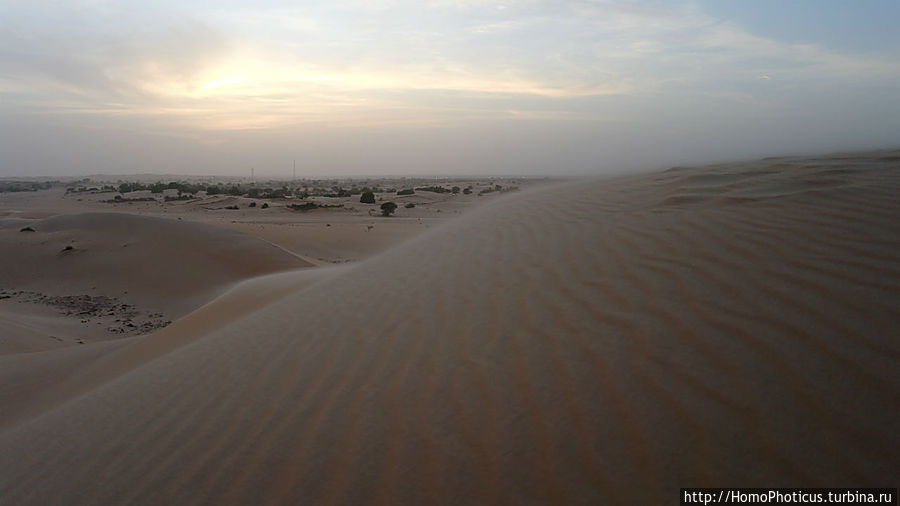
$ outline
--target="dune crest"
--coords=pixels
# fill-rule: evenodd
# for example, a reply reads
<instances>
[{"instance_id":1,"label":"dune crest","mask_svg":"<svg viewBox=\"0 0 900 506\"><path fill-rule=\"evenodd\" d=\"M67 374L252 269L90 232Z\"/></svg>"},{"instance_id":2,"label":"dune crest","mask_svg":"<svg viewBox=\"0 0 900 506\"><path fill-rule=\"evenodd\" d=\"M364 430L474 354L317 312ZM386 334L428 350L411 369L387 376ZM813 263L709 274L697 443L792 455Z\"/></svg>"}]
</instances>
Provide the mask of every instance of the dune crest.
<instances>
[{"instance_id":1,"label":"dune crest","mask_svg":"<svg viewBox=\"0 0 900 506\"><path fill-rule=\"evenodd\" d=\"M900 459L900 430L897 324L900 319L900 175L896 162L882 153L877 156L775 160L563 185L501 199L305 288L280 292L258 309L157 356L36 417L0 433L0 488L13 504L361 504L662 504L677 501L679 486L884 486L894 480Z\"/></svg>"}]
</instances>

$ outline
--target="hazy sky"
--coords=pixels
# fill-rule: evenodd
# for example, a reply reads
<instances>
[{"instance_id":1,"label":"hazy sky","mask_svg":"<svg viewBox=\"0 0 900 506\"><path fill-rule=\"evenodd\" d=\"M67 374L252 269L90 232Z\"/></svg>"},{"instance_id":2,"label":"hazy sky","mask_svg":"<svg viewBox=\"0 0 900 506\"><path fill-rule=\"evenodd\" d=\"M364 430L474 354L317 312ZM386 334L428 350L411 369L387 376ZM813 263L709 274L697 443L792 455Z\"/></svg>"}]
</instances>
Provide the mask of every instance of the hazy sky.
<instances>
[{"instance_id":1,"label":"hazy sky","mask_svg":"<svg viewBox=\"0 0 900 506\"><path fill-rule=\"evenodd\" d=\"M247 174L252 166L258 176L288 176L296 158L298 175L425 174L581 174L770 155L900 146L900 3L896 0L509 1L461 0L200 1L0 0L0 176L116 173Z\"/></svg>"}]
</instances>

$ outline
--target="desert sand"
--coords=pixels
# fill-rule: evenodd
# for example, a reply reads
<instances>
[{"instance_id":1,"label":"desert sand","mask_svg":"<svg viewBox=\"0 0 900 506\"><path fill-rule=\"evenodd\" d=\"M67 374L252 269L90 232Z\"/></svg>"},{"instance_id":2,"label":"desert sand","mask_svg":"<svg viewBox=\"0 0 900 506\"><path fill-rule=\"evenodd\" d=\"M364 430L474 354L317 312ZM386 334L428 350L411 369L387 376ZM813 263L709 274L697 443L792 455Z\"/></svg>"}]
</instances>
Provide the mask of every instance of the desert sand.
<instances>
[{"instance_id":1,"label":"desert sand","mask_svg":"<svg viewBox=\"0 0 900 506\"><path fill-rule=\"evenodd\" d=\"M136 307L172 314L173 323L150 334L17 351L0 356L0 493L5 504L672 504L680 487L892 486L900 468L900 341L900 150L861 154L783 158L541 186L488 199L447 219L420 223L415 216L374 246L329 241L308 246L282 228L263 238L264 223L207 223L128 214L59 212L25 200L5 221L0 243L31 252L33 263L3 264L4 287L50 294L59 284L122 296ZM345 242L374 232L347 218ZM337 219L331 228L314 221L303 224L324 237L343 222ZM22 332L15 347L37 339ZM18 232L29 221L36 232Z\"/></svg>"},{"instance_id":2,"label":"desert sand","mask_svg":"<svg viewBox=\"0 0 900 506\"><path fill-rule=\"evenodd\" d=\"M183 316L243 279L273 272L308 267L312 264L274 245L224 228L189 222L123 213L85 212L29 220L21 218L0 221L0 264L7 266L0 273L0 317L11 321L10 313L37 313L31 321L10 322L10 335L45 331L58 339L41 341L30 339L29 347L40 349L46 343L64 342L72 333L56 328L66 319L45 314L33 304L23 304L37 300L57 307L104 331L113 328L113 333L121 333L147 325L151 328ZM0 343L0 352L17 351L8 334ZM95 332L86 330L73 334L89 341ZM13 325L21 331L12 332Z\"/></svg>"}]
</instances>

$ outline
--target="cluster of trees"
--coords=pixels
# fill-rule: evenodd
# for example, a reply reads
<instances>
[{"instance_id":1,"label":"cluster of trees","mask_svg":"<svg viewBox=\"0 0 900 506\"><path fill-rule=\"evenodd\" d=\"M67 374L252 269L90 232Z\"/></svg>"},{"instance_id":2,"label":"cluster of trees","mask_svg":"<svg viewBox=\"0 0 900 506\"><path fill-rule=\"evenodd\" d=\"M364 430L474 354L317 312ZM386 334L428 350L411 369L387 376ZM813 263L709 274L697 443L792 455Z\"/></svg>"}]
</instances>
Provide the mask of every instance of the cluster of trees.
<instances>
[{"instance_id":1,"label":"cluster of trees","mask_svg":"<svg viewBox=\"0 0 900 506\"><path fill-rule=\"evenodd\" d=\"M479 192L479 195L488 194L488 193L497 192L505 193L519 190L518 186L510 186L504 187L500 185L494 185L493 187L489 187L484 189Z\"/></svg>"},{"instance_id":2,"label":"cluster of trees","mask_svg":"<svg viewBox=\"0 0 900 506\"><path fill-rule=\"evenodd\" d=\"M239 187L235 185L231 185L230 187L226 187L222 185L211 185L204 188L208 196L209 195L221 195L242 196L245 192Z\"/></svg>"},{"instance_id":3,"label":"cluster of trees","mask_svg":"<svg viewBox=\"0 0 900 506\"><path fill-rule=\"evenodd\" d=\"M457 194L461 192L468 194L472 193L472 187L469 186L462 190L459 186L453 186L452 188L448 188L440 186L428 186L424 187L402 189L395 192L398 196L413 195L417 191L425 191L439 193L448 193ZM363 203L375 203L375 197L373 191L368 191L363 192L359 202Z\"/></svg>"},{"instance_id":4,"label":"cluster of trees","mask_svg":"<svg viewBox=\"0 0 900 506\"><path fill-rule=\"evenodd\" d=\"M52 182L36 182L14 181L2 181L0 184L0 193L5 192L17 192L36 191L44 189L50 189L54 183L58 183L58 181Z\"/></svg>"},{"instance_id":5,"label":"cluster of trees","mask_svg":"<svg viewBox=\"0 0 900 506\"><path fill-rule=\"evenodd\" d=\"M116 187L109 185L103 185L102 187L94 186L71 186L66 188L66 194L73 193L98 192L112 192L116 191Z\"/></svg>"},{"instance_id":6,"label":"cluster of trees","mask_svg":"<svg viewBox=\"0 0 900 506\"><path fill-rule=\"evenodd\" d=\"M497 184L492 187L488 187L480 191L477 195L482 195L494 192L508 191L512 191L518 189L517 187L511 187L504 190L503 186Z\"/></svg>"},{"instance_id":7,"label":"cluster of trees","mask_svg":"<svg viewBox=\"0 0 900 506\"><path fill-rule=\"evenodd\" d=\"M287 186L283 186L280 188L258 188L252 187L243 192L243 189L238 188L242 195L245 195L250 198L275 199L280 198L284 198L288 196L295 195L295 191Z\"/></svg>"},{"instance_id":8,"label":"cluster of trees","mask_svg":"<svg viewBox=\"0 0 900 506\"><path fill-rule=\"evenodd\" d=\"M145 184L138 182L121 182L116 189L121 193L127 193L135 191L141 191L148 190L154 193L161 193L165 190L170 189L178 190L180 192L192 194L207 188L201 185L179 182L167 182L169 183L158 182L150 184Z\"/></svg>"},{"instance_id":9,"label":"cluster of trees","mask_svg":"<svg viewBox=\"0 0 900 506\"><path fill-rule=\"evenodd\" d=\"M208 195L224 195L263 199L276 199L290 197L304 199L311 197L344 198L359 195L363 203L374 203L374 193L395 193L399 195L411 195L418 191L426 191L438 193L460 193L461 189L457 186L450 188L435 185L415 188L398 189L375 186L355 186L345 187L338 185L327 186L318 181L308 182L293 188L286 185L280 187L270 186L259 186L244 184L207 184L172 181L168 182L145 183L137 182L119 182L117 186L104 186L103 190L125 193L136 191L149 191L153 193L161 193L166 190L178 190L180 200L187 200L183 195L193 195L203 190ZM176 200L170 196L167 200Z\"/></svg>"},{"instance_id":10,"label":"cluster of trees","mask_svg":"<svg viewBox=\"0 0 900 506\"><path fill-rule=\"evenodd\" d=\"M383 190L378 187L371 188L366 186L361 188L356 186L348 188L344 188L340 186L334 185L329 188L311 187L305 186L302 194L297 193L297 197L304 198L311 196L328 197L333 198L348 197L370 193L382 192Z\"/></svg>"},{"instance_id":11,"label":"cluster of trees","mask_svg":"<svg viewBox=\"0 0 900 506\"><path fill-rule=\"evenodd\" d=\"M256 208L257 206L257 202L253 201L247 206L250 208ZM239 205L232 205L230 206L226 206L225 209L239 209ZM269 204L265 202L260 206L261 209L265 209L269 208Z\"/></svg>"},{"instance_id":12,"label":"cluster of trees","mask_svg":"<svg viewBox=\"0 0 900 506\"><path fill-rule=\"evenodd\" d=\"M336 185L328 187L303 185L302 187L292 188L286 185L279 187L260 187L238 184L224 185L220 183L216 185L206 185L172 181L167 183L159 182L148 184L137 182L121 182L117 187L109 186L108 189L122 193L127 193L135 191L150 191L155 194L171 189L179 191L179 195L186 194L195 194L200 191L204 191L209 195L245 196L249 198L274 199L289 197L293 196L302 199L310 197L324 197L339 198L384 191L381 187L361 187L354 186L347 188Z\"/></svg>"},{"instance_id":13,"label":"cluster of trees","mask_svg":"<svg viewBox=\"0 0 900 506\"><path fill-rule=\"evenodd\" d=\"M177 196L165 196L164 199L166 202L175 201L180 201L191 200L195 198L193 194L180 194Z\"/></svg>"},{"instance_id":14,"label":"cluster of trees","mask_svg":"<svg viewBox=\"0 0 900 506\"><path fill-rule=\"evenodd\" d=\"M319 208L339 208L343 207L343 204L335 204L331 205L327 204L321 204L314 202L306 202L302 204L292 204L287 207L295 210L306 211Z\"/></svg>"},{"instance_id":15,"label":"cluster of trees","mask_svg":"<svg viewBox=\"0 0 900 506\"><path fill-rule=\"evenodd\" d=\"M429 186L425 187L414 188L417 191L426 191L438 193L449 193L458 194L460 191L460 187L454 186L450 189L440 186Z\"/></svg>"},{"instance_id":16,"label":"cluster of trees","mask_svg":"<svg viewBox=\"0 0 900 506\"><path fill-rule=\"evenodd\" d=\"M114 199L104 200L99 201L105 203L122 203L135 202L156 201L156 199L152 197L125 198L120 195L115 195Z\"/></svg>"},{"instance_id":17,"label":"cluster of trees","mask_svg":"<svg viewBox=\"0 0 900 506\"><path fill-rule=\"evenodd\" d=\"M291 188L285 185L280 187L260 187L236 184L226 185L219 183L215 185L206 185L173 181L148 184L136 182L120 182L117 187L109 185L103 186L103 190L124 193L143 190L148 190L153 193L161 193L165 190L178 190L178 196L166 196L165 201L191 200L197 192L204 191L209 195L226 195L262 199L275 199L293 196L302 199L315 196L322 197L342 198L359 195L361 203L376 204L376 193L394 192L398 195L414 195L418 190L437 193L468 194L474 193L472 184L463 188L457 186L447 187L435 185L401 189L373 187L365 186L361 188L356 186L345 188L339 185L319 186L318 181L295 188ZM342 204L332 205L307 202L301 204L292 204L287 207L297 210L306 211L313 209L328 207L342 207ZM515 187L504 188L500 185L493 185L479 191L478 196L494 192L517 190ZM392 202L384 202L381 207L383 216L391 216L398 206ZM119 196L107 202L129 202L143 200L154 200L151 198L129 199ZM74 190L70 187L69 191L89 191L97 188L81 188ZM29 183L36 185L44 185L49 188L52 183ZM415 203L406 203L407 208L415 207ZM0 191L26 191L24 190L4 190L0 185ZM256 207L254 202L250 207Z\"/></svg>"},{"instance_id":18,"label":"cluster of trees","mask_svg":"<svg viewBox=\"0 0 900 506\"><path fill-rule=\"evenodd\" d=\"M190 183L173 181L168 183L160 182L148 184L137 182L122 182L116 188L108 187L117 190L121 193L127 193L135 191L149 191L153 193L161 193L165 190L177 190L180 194L195 194L203 190L209 195L221 195L242 196L247 195L253 198L277 198L293 193L286 186L280 189L247 187L233 184L229 186L220 184L214 185L205 185L197 183Z\"/></svg>"},{"instance_id":19,"label":"cluster of trees","mask_svg":"<svg viewBox=\"0 0 900 506\"><path fill-rule=\"evenodd\" d=\"M386 217L390 216L397 208L397 204L390 202L384 202L380 207L382 211L382 215Z\"/></svg>"}]
</instances>

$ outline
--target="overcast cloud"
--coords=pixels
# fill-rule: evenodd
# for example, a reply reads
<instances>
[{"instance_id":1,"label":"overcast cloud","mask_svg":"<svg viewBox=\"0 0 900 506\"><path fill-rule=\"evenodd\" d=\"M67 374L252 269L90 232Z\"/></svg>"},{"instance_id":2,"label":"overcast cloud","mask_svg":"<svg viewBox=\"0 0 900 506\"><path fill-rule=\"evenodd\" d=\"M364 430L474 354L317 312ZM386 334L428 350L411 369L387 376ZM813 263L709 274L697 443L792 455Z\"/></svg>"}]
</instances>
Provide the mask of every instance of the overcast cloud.
<instances>
[{"instance_id":1,"label":"overcast cloud","mask_svg":"<svg viewBox=\"0 0 900 506\"><path fill-rule=\"evenodd\" d=\"M893 147L900 142L900 45L883 19L900 17L896 2L797 2L782 14L777 3L759 2L756 10L731 2L593 1L388 1L276 2L132 2L92 1L0 1L0 176L152 172L194 174L246 174L252 166L258 175L287 176L294 158L302 175L419 174L570 174L603 173L766 155ZM764 30L766 15L776 20L794 15L794 25ZM843 30L818 30L846 18Z\"/></svg>"}]
</instances>

